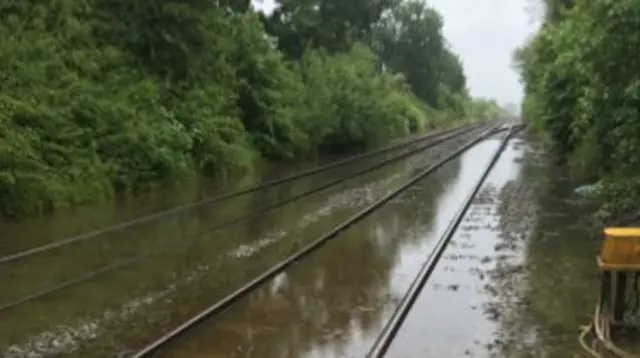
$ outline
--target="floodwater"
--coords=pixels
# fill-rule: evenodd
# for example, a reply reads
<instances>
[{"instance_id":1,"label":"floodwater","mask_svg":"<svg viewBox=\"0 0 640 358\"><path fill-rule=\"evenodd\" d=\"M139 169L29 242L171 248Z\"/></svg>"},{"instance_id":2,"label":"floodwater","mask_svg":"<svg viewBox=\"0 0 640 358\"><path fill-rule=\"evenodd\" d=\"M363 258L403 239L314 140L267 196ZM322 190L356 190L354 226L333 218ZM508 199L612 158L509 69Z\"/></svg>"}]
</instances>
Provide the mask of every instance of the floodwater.
<instances>
[{"instance_id":1,"label":"floodwater","mask_svg":"<svg viewBox=\"0 0 640 358\"><path fill-rule=\"evenodd\" d=\"M489 177L443 256L441 263L422 292L388 352L388 357L592 357L579 344L578 337L584 327L591 321L596 304L600 276L595 259L599 251L601 229L591 215L592 207L572 194L575 184L570 181L565 169L553 166L535 141L520 138L512 141ZM625 346L632 351L638 352L634 347Z\"/></svg>"},{"instance_id":2,"label":"floodwater","mask_svg":"<svg viewBox=\"0 0 640 358\"><path fill-rule=\"evenodd\" d=\"M467 214L461 227L389 350L387 357L588 357L576 341L581 327L589 322L595 304L599 278L594 259L599 247L597 233L585 205L571 196L572 186L562 171L549 165L544 159L544 153L522 140L514 140L509 145ZM202 324L187 336L171 344L160 357L364 357L404 295L414 277L454 215L498 144L498 139L484 142L418 185L305 260L215 318Z\"/></svg>"},{"instance_id":3,"label":"floodwater","mask_svg":"<svg viewBox=\"0 0 640 358\"><path fill-rule=\"evenodd\" d=\"M0 356L58 355L82 357L127 354L159 334L178 324L208 304L220 298L304 244L384 195L414 171L459 146L461 142L479 134L477 130L454 141L340 184L299 201L292 202L246 221L213 231L208 229L214 224L249 212L347 175L392 155L387 154L323 172L295 182L212 205L206 205L158 220L9 263L0 264L0 307L9 302L78 278L109 265L132 262L70 287L0 312ZM176 204L189 202L204 196L295 172L301 168L275 169L241 182L230 180L214 187L192 186L119 203L92 207L2 226L3 245L0 254L5 255L124 219L158 211ZM150 256L137 257L141 252Z\"/></svg>"},{"instance_id":4,"label":"floodwater","mask_svg":"<svg viewBox=\"0 0 640 358\"><path fill-rule=\"evenodd\" d=\"M351 229L306 260L214 319L198 328L187 338L173 345L165 354L169 357L234 357L363 357L390 314L396 306L437 239L472 188L486 163L499 144L499 140L488 140L471 149L459 159L448 164Z\"/></svg>"},{"instance_id":5,"label":"floodwater","mask_svg":"<svg viewBox=\"0 0 640 358\"><path fill-rule=\"evenodd\" d=\"M177 217L114 237L100 245L86 243L27 260L19 265L0 267L0 282L12 282L0 287L0 303L85 269L131 253L167 245L175 249L155 255L141 263L0 314L0 356L24 357L27 352L73 357L128 356L140 346L176 326L392 190L419 169L434 163L460 143L452 143L342 184L315 196L267 213L256 220L209 233L192 235L213 223L313 187L362 168L363 162L306 179L295 185L279 187L210 207L206 206ZM533 140L523 138L511 141L470 210L390 348L387 357L587 357L578 344L579 328L590 321L596 300L599 276L594 259L599 249L598 229L593 223L587 205L571 195L573 187L562 169L551 166ZM499 143L499 139L486 140L425 179L273 280L173 343L158 355L168 357L364 357L402 298L412 280L470 191ZM184 202L205 194L194 189L187 195L169 196L168 203ZM77 223L55 232L59 238L87 224ZM141 206L158 209L160 201L151 199Z\"/></svg>"}]
</instances>

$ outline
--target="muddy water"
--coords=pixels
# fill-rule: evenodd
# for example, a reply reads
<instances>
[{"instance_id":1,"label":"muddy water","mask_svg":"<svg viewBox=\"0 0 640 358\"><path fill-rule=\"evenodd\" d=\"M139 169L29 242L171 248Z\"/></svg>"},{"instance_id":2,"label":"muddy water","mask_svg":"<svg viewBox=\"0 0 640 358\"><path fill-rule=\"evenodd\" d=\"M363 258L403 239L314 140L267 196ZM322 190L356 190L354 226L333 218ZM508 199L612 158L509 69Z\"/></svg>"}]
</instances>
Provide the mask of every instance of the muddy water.
<instances>
[{"instance_id":1,"label":"muddy water","mask_svg":"<svg viewBox=\"0 0 640 358\"><path fill-rule=\"evenodd\" d=\"M104 203L80 206L70 210L63 209L44 215L16 221L0 221L0 255L4 256L40 245L81 234L168 209L178 205L183 205L195 202L202 198L211 197L289 175L342 158L327 157L314 161L303 162L294 165L286 164L265 164L257 166L253 172L232 176L222 176L210 179L187 179L175 186L133 195L123 195ZM324 179L335 177L338 172L347 172L355 170L354 165L347 165L335 170L330 170L295 184L302 187L320 182ZM392 155L390 153L360 161L356 166L362 166ZM158 221L153 221L148 224L138 226L138 230L157 226ZM113 236L120 236L127 231L119 231ZM278 190L274 188L269 196ZM296 187L288 189L296 191Z\"/></svg>"},{"instance_id":2,"label":"muddy water","mask_svg":"<svg viewBox=\"0 0 640 358\"><path fill-rule=\"evenodd\" d=\"M249 225L237 225L215 232L191 235L220 220L306 189L360 168L363 163L305 180L292 187L277 188L212 207L204 207L175 218L127 232L100 245L91 244L63 250L0 269L0 303L130 253L169 245L173 250L155 255L139 264L0 314L0 356L14 357L67 356L82 357L125 356L239 286L360 209L386 194L418 168L433 162L456 145L452 144L343 184L303 202L294 203L260 217ZM512 143L499 162L431 280L423 292L390 351L388 357L586 357L577 344L578 327L590 321L599 280L594 259L600 245L587 206L571 196L572 186L562 171L546 163L543 152L521 140ZM363 357L471 187L498 142L486 141L424 181L298 265L211 322L198 327L188 338L176 342L160 355L171 357ZM96 226L119 215L133 215L107 208L72 213L69 226L47 219L8 230L26 239L25 244L1 249L4 254ZM190 200L222 188L203 187L121 205L148 210Z\"/></svg>"},{"instance_id":3,"label":"muddy water","mask_svg":"<svg viewBox=\"0 0 640 358\"><path fill-rule=\"evenodd\" d=\"M0 356L54 355L86 357L125 354L179 323L213 301L219 299L278 260L386 193L416 169L456 148L461 141L479 134L475 132L449 144L338 185L324 192L266 213L251 221L210 232L205 230L213 223L257 208L345 175L382 158L378 157L302 180L293 185L273 188L217 205L205 206L173 217L102 238L70 246L12 264L0 265L0 302L4 303L82 274L86 271L140 252L153 252L152 256L124 268L110 272L90 281L0 313ZM49 228L34 229L29 237L29 226L12 228L12 233L20 233L31 246L89 227L73 220L89 222L88 218L78 215L69 217L69 227L57 224ZM170 196L171 202L187 201L204 194L193 188L181 198ZM150 199L139 204L148 208L154 201ZM5 254L20 248L5 248ZM156 208L163 206L164 200L158 200Z\"/></svg>"},{"instance_id":4,"label":"muddy water","mask_svg":"<svg viewBox=\"0 0 640 358\"><path fill-rule=\"evenodd\" d=\"M373 339L409 284L421 261L431 249L435 241L472 187L482 168L499 143L493 139L482 143L419 184L332 242L305 261L274 280L218 317L195 330L188 338L173 345L165 354L170 357L193 357L197 356L220 357L325 357L338 356L363 357Z\"/></svg>"},{"instance_id":5,"label":"muddy water","mask_svg":"<svg viewBox=\"0 0 640 358\"><path fill-rule=\"evenodd\" d=\"M0 304L49 287L58 282L77 277L79 270L96 270L118 259L125 259L159 245L181 245L186 238L195 239L201 231L205 231L215 223L234 218L340 177L345 176L372 163L390 156L383 155L376 158L370 158L356 164L326 171L302 180L219 203L198 207L184 212L104 235L47 252L6 264L0 264L0 281L13 284L0 286ZM0 254L6 255L64 237L61 233L71 235L78 232L82 225L89 223L95 224L91 219L82 215L61 214L0 227L4 230L0 234L6 244ZM174 204L190 196L192 202L199 197L215 195L220 187L230 188L231 184L222 182L210 187L199 187L185 186L182 191L176 190L147 196L115 208L126 215L135 212L140 216L149 211L162 211L167 202ZM267 214L254 223L254 228L264 223L292 219L288 217L282 217L280 212L274 211L275 215ZM261 173L262 181L274 177L276 172L281 176L288 175L284 170L271 170ZM108 217L109 210L98 207L86 211L87 217L101 211ZM395 167L389 166L377 174L384 178ZM239 186L246 186L248 182L259 180L254 177L245 180ZM310 201L319 200L321 194Z\"/></svg>"},{"instance_id":6,"label":"muddy water","mask_svg":"<svg viewBox=\"0 0 640 358\"><path fill-rule=\"evenodd\" d=\"M391 348L389 357L590 357L579 346L577 339L581 326L589 323L595 304L599 278L594 259L599 249L598 231L590 217L588 207L571 196L572 185L560 168L555 168L545 161L543 152L520 141L513 141L503 156L467 215L460 231L445 254L442 263L421 295Z\"/></svg>"},{"instance_id":7,"label":"muddy water","mask_svg":"<svg viewBox=\"0 0 640 358\"><path fill-rule=\"evenodd\" d=\"M545 154L530 141L512 141L468 213L462 226L390 349L388 357L588 357L577 342L580 327L591 321L599 278L594 259L599 249L598 230L590 216L588 206L571 195L573 185L561 169L551 166L545 159ZM297 266L213 320L202 325L186 338L172 344L161 356L180 357L363 357L405 292L414 276L444 230L493 150L498 146L497 141L488 141L469 152L458 161L422 183Z\"/></svg>"}]
</instances>

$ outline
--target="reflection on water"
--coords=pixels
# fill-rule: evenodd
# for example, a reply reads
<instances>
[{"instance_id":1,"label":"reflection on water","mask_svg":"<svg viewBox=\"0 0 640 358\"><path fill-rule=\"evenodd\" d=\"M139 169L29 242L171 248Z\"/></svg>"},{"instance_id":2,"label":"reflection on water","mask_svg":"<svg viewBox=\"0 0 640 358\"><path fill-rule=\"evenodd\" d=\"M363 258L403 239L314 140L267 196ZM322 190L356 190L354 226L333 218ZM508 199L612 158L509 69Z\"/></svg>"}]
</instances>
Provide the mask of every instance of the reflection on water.
<instances>
[{"instance_id":1,"label":"reflection on water","mask_svg":"<svg viewBox=\"0 0 640 358\"><path fill-rule=\"evenodd\" d=\"M169 218L93 241L73 245L13 264L0 266L0 280L11 284L0 286L0 304L66 279L76 277L85 270L99 267L115 259L128 257L132 254L163 249L135 265L111 272L98 278L4 312L0 312L0 356L24 357L27 351L43 351L81 357L101 355L128 354L129 350L152 337L159 335L212 302L218 300L242 283L257 275L279 260L382 196L401 182L415 169L451 150L446 145L338 185L326 191L266 213L251 221L251 225L241 224L210 232L200 232L217 221L238 215L351 173L381 159L373 158L313 176L295 183L257 192L219 205L204 206ZM35 234L29 247L45 240ZM25 226L23 232L30 232Z\"/></svg>"},{"instance_id":2,"label":"reflection on water","mask_svg":"<svg viewBox=\"0 0 640 358\"><path fill-rule=\"evenodd\" d=\"M81 206L67 210L60 210L43 215L14 221L0 221L0 255L4 256L64 238L85 233L114 224L162 211L178 205L183 205L194 202L206 197L210 197L237 190L289 175L343 158L326 157L320 160L299 163L295 165L287 164L260 164L254 171L233 176L221 176L210 179L199 178L186 180L178 185L133 195L122 195L106 202ZM298 181L266 191L256 192L256 195L266 195L274 199L283 193L277 192L283 189L298 192L329 178L335 178L337 173L347 174L372 163L398 153L396 152L369 158L317 174L307 180ZM144 225L137 226L137 230L143 229L154 230L159 225L157 220ZM125 234L130 238L136 236L125 230L106 236L115 238ZM247 199L240 205L236 202L253 196L247 195L234 201L235 210L247 205ZM167 217L162 220L179 221L190 214ZM138 235L143 235L147 232L137 232Z\"/></svg>"},{"instance_id":3,"label":"reflection on water","mask_svg":"<svg viewBox=\"0 0 640 358\"><path fill-rule=\"evenodd\" d=\"M590 320L596 297L598 278L594 258L598 250L597 229L591 224L585 205L571 197L571 186L561 170L544 161L544 153L521 139L510 144L468 214L428 285L424 290L390 350L389 357L587 357L577 343L578 328ZM366 353L432 248L474 183L484 164L498 143L487 142L466 155L454 165L447 167L354 228L307 260L215 319L202 325L187 338L174 344L160 355L171 357L361 357Z\"/></svg>"},{"instance_id":4,"label":"reflection on water","mask_svg":"<svg viewBox=\"0 0 640 358\"><path fill-rule=\"evenodd\" d=\"M216 318L198 328L184 341L177 342L164 354L168 356L183 357L203 356L212 357L308 357L363 356L392 310L399 300L438 236L445 228L461 202L471 189L485 162L498 145L498 141L488 141L481 144L398 198L321 249L315 254Z\"/></svg>"},{"instance_id":5,"label":"reflection on water","mask_svg":"<svg viewBox=\"0 0 640 358\"><path fill-rule=\"evenodd\" d=\"M485 305L493 298L492 293L499 289L487 286L491 266L495 266L498 256L505 255L498 247L500 239L498 235L501 215L497 211L500 203L497 193L510 181L518 178L520 168L514 161L520 154L512 142L504 152L473 203L428 283L421 293L391 346L389 352L390 357L449 357L482 356L483 344L491 342L493 333L499 329L494 319L487 319L486 314L491 308ZM526 229L526 222L519 219L520 229ZM502 256L502 260L511 259Z\"/></svg>"},{"instance_id":6,"label":"reflection on water","mask_svg":"<svg viewBox=\"0 0 640 358\"><path fill-rule=\"evenodd\" d=\"M552 167L544 158L544 151L516 140L503 155L466 218L431 282L425 289L391 349L390 356L411 357L587 357L576 342L580 326L589 322L596 299L598 277L594 258L600 244L593 236L597 230L590 222L585 205L571 197L571 186L561 169Z\"/></svg>"}]
</instances>

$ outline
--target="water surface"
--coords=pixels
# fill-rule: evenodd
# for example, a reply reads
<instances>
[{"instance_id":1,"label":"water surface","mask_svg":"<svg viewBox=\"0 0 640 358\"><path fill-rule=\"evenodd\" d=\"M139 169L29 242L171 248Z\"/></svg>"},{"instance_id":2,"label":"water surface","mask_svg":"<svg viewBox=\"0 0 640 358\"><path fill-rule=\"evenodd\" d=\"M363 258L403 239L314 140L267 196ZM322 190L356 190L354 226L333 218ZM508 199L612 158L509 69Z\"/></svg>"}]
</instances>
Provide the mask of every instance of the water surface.
<instances>
[{"instance_id":1,"label":"water surface","mask_svg":"<svg viewBox=\"0 0 640 358\"><path fill-rule=\"evenodd\" d=\"M176 357L206 356L211 357L326 357L339 356L360 357L364 355L381 327L408 287L420 264L426 257L462 201L470 192L485 163L500 143L496 140L488 140L471 149L459 159L442 167L435 175L426 178L417 185L321 249L317 253L277 278L219 316L202 325L185 339L176 343L166 351L165 356Z\"/></svg>"},{"instance_id":2,"label":"water surface","mask_svg":"<svg viewBox=\"0 0 640 358\"><path fill-rule=\"evenodd\" d=\"M57 353L82 357L121 354L128 355L132 349L175 326L207 305L219 299L296 249L382 196L413 172L451 148L439 147L342 183L327 190L260 215L251 220L213 231L207 229L213 224L248 212L359 170L391 154L365 160L303 179L294 183L260 191L218 204L206 205L159 220L8 264L0 265L0 280L10 284L0 286L0 304L77 277L88 271L141 254L150 254L132 264L45 297L0 313L0 351L4 355L20 357L30 352ZM22 233L29 247L64 237L53 227L57 225L66 233L76 232L84 226L74 223L75 216L58 213L56 218L69 224L53 224L48 237L45 229L31 230L29 224L37 223L38 219L13 225L11 230ZM159 201L149 200L157 210L165 205L161 196L155 196ZM201 195L185 195L187 202ZM186 193L198 192L193 188L183 188Z\"/></svg>"}]
</instances>

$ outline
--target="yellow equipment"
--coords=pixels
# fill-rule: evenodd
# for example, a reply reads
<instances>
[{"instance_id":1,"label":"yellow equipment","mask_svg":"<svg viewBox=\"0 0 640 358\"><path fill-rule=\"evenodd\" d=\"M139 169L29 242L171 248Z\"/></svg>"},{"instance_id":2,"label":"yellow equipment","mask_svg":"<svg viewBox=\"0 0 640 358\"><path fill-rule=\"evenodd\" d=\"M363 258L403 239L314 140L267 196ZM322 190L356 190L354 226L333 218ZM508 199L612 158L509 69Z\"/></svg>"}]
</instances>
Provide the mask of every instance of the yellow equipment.
<instances>
[{"instance_id":1,"label":"yellow equipment","mask_svg":"<svg viewBox=\"0 0 640 358\"><path fill-rule=\"evenodd\" d=\"M601 351L607 351L609 355L625 358L637 356L623 350L613 342L613 332L617 327L636 326L632 323L626 321L625 317L631 315L637 315L640 298L639 286L640 278L640 227L609 227L604 230L605 239L602 244L600 254L598 258L598 264L602 271L600 294L593 321L583 332L580 337L580 342L587 351L594 357L603 357ZM591 346L586 342L589 335L593 338Z\"/></svg>"},{"instance_id":2,"label":"yellow equipment","mask_svg":"<svg viewBox=\"0 0 640 358\"><path fill-rule=\"evenodd\" d=\"M604 229L605 239L602 245L601 253L597 261L602 270L624 271L640 271L640 228L636 227L611 227Z\"/></svg>"}]
</instances>

